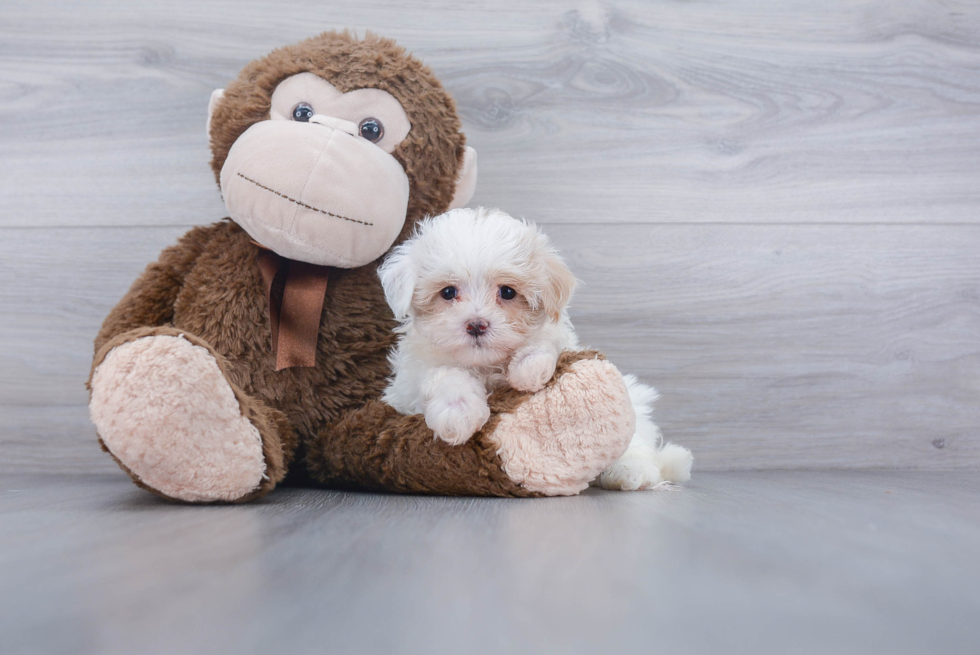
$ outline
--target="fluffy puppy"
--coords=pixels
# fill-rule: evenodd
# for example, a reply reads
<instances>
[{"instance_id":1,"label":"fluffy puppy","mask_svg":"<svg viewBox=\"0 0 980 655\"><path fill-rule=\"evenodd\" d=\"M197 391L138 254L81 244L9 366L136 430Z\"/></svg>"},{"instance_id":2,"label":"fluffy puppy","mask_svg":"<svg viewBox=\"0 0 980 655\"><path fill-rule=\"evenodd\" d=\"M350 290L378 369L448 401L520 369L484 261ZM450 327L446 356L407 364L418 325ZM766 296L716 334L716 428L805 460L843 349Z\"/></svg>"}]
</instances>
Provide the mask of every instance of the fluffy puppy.
<instances>
[{"instance_id":1,"label":"fluffy puppy","mask_svg":"<svg viewBox=\"0 0 980 655\"><path fill-rule=\"evenodd\" d=\"M418 223L413 238L396 247L378 270L387 301L399 323L400 341L390 357L394 374L382 399L403 414L421 413L437 437L455 445L464 443L489 420L488 394L502 385L529 392L538 391L553 377L560 351L579 348L566 308L577 281L541 230L500 210L456 209ZM692 457L687 449L671 444L661 447L661 433L650 417L658 392L629 375L623 376L636 412L636 432L626 453L593 483L608 489L643 489L663 483L689 480Z\"/></svg>"}]
</instances>

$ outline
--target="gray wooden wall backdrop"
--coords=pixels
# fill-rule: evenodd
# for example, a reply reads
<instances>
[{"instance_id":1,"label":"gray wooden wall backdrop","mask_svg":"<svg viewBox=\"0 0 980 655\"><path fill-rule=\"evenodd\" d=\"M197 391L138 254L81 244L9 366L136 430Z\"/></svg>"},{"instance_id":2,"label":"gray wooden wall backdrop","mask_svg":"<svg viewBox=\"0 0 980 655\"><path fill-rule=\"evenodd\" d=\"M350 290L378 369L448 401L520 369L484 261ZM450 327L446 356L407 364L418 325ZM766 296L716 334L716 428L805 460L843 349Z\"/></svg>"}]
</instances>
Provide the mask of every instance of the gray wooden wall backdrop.
<instances>
[{"instance_id":1,"label":"gray wooden wall backdrop","mask_svg":"<svg viewBox=\"0 0 980 655\"><path fill-rule=\"evenodd\" d=\"M475 200L543 223L584 282L573 312L583 338L663 390L658 415L667 437L692 446L701 469L788 467L965 468L980 465L980 3L931 0L774 0L611 2L226 1L76 2L69 0L2 0L0 14L0 465L3 469L103 471L114 467L97 449L85 406L91 342L103 317L145 265L190 226L219 220L225 213L209 169L204 125L209 92L226 84L251 58L323 30L348 27L391 35L430 64L456 97L470 142L480 152L480 184Z\"/></svg>"}]
</instances>

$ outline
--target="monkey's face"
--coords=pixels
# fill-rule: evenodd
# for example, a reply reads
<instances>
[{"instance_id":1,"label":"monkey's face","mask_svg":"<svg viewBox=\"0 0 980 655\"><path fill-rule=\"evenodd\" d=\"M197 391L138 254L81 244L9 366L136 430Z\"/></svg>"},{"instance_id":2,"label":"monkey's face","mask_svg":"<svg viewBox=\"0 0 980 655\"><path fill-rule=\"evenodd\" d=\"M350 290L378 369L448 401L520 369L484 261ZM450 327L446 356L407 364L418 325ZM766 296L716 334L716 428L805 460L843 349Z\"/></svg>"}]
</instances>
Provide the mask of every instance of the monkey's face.
<instances>
[{"instance_id":1,"label":"monkey's face","mask_svg":"<svg viewBox=\"0 0 980 655\"><path fill-rule=\"evenodd\" d=\"M400 163L390 154L409 133L411 126L402 105L386 91L364 88L341 94L332 84L311 73L301 73L283 80L272 94L270 119L253 124L235 141L222 168L219 182L230 215L258 242L286 257L312 263L350 268L367 264L386 252L398 235L405 221L409 197L409 181Z\"/></svg>"},{"instance_id":2,"label":"monkey's face","mask_svg":"<svg viewBox=\"0 0 980 655\"><path fill-rule=\"evenodd\" d=\"M426 68L390 41L373 37L359 40L347 34L328 33L277 51L249 65L227 92L215 91L208 114L214 167L229 215L256 241L284 257L321 265L351 268L366 265L382 256L401 235L407 235L411 227L405 221L467 203L475 185L475 152L464 146L452 100Z\"/></svg>"}]
</instances>

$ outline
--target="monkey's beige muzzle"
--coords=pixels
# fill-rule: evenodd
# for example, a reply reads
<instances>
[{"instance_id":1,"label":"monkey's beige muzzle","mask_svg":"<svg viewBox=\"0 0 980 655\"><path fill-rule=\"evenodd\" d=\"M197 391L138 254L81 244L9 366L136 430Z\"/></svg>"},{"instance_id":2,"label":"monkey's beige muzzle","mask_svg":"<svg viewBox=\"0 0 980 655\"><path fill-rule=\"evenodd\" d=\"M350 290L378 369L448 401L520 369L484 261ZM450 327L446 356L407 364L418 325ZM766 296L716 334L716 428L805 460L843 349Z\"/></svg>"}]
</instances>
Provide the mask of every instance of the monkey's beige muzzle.
<instances>
[{"instance_id":1,"label":"monkey's beige muzzle","mask_svg":"<svg viewBox=\"0 0 980 655\"><path fill-rule=\"evenodd\" d=\"M235 141L221 170L220 185L229 214L252 238L283 257L319 265L352 268L370 263L387 252L405 223L409 196L409 181L399 162L391 155L365 139L350 133L345 121L320 121L316 115L309 123L267 120L252 125Z\"/></svg>"}]
</instances>

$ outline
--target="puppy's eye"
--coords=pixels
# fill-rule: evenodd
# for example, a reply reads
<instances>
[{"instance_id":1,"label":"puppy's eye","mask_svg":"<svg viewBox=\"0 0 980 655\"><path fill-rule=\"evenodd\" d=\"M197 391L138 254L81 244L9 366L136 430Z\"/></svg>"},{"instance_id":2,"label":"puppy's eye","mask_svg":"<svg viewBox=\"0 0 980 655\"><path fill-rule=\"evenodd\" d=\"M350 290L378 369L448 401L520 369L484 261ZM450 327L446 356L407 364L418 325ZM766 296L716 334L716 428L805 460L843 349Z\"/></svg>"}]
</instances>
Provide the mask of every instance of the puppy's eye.
<instances>
[{"instance_id":1,"label":"puppy's eye","mask_svg":"<svg viewBox=\"0 0 980 655\"><path fill-rule=\"evenodd\" d=\"M358 127L359 133L362 137L374 143L378 142L384 135L384 128L381 122L377 119L372 117L373 118L367 118L361 121Z\"/></svg>"},{"instance_id":2,"label":"puppy's eye","mask_svg":"<svg viewBox=\"0 0 980 655\"><path fill-rule=\"evenodd\" d=\"M440 291L440 296L447 301L455 299L457 295L457 291L456 287L452 286L448 286Z\"/></svg>"},{"instance_id":3,"label":"puppy's eye","mask_svg":"<svg viewBox=\"0 0 980 655\"><path fill-rule=\"evenodd\" d=\"M295 106L292 112L292 116L293 120L301 122L309 122L309 119L316 113L310 104L302 102Z\"/></svg>"},{"instance_id":4,"label":"puppy's eye","mask_svg":"<svg viewBox=\"0 0 980 655\"><path fill-rule=\"evenodd\" d=\"M517 294L516 290L508 286L504 285L499 287L499 292L501 299L506 300L511 300L515 298Z\"/></svg>"}]
</instances>

